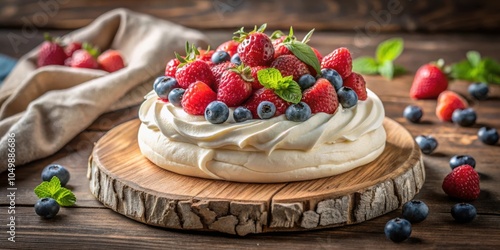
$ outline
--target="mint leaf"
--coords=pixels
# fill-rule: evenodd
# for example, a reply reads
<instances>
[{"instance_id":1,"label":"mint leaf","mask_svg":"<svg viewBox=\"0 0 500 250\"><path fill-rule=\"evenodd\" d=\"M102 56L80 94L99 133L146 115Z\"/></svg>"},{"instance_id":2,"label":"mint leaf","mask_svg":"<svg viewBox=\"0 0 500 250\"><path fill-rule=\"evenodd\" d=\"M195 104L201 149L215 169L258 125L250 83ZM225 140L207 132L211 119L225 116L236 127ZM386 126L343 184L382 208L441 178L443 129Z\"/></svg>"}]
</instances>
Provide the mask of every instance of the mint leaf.
<instances>
[{"instance_id":1,"label":"mint leaf","mask_svg":"<svg viewBox=\"0 0 500 250\"><path fill-rule=\"evenodd\" d=\"M353 71L363 74L374 74L378 73L378 64L374 58L370 57L360 57L353 60Z\"/></svg>"},{"instance_id":2,"label":"mint leaf","mask_svg":"<svg viewBox=\"0 0 500 250\"><path fill-rule=\"evenodd\" d=\"M451 66L451 72L450 74L452 78L466 80L473 81L474 77L472 76L473 72L473 67L468 60L463 60L462 62L456 63Z\"/></svg>"},{"instance_id":3,"label":"mint leaf","mask_svg":"<svg viewBox=\"0 0 500 250\"><path fill-rule=\"evenodd\" d=\"M384 77L388 78L389 80L393 80L392 79L394 75L394 65L392 61L386 61L378 67L378 70L380 74Z\"/></svg>"},{"instance_id":4,"label":"mint leaf","mask_svg":"<svg viewBox=\"0 0 500 250\"><path fill-rule=\"evenodd\" d=\"M320 65L320 63L318 59L313 51L310 46L302 42L297 41L293 41L293 42L284 44L296 57L308 65L314 68L314 69L317 73L321 72Z\"/></svg>"},{"instance_id":5,"label":"mint leaf","mask_svg":"<svg viewBox=\"0 0 500 250\"><path fill-rule=\"evenodd\" d=\"M398 65L394 65L394 76L401 75L405 73L406 73L406 69L403 67Z\"/></svg>"},{"instance_id":6,"label":"mint leaf","mask_svg":"<svg viewBox=\"0 0 500 250\"><path fill-rule=\"evenodd\" d=\"M288 102L299 103L302 97L302 93L300 87L297 82L294 81L292 76L282 77L280 71L274 68L268 68L257 71L257 76L259 81L265 88L272 89L279 97Z\"/></svg>"},{"instance_id":7,"label":"mint leaf","mask_svg":"<svg viewBox=\"0 0 500 250\"><path fill-rule=\"evenodd\" d=\"M402 52L404 48L404 44L403 39L399 38L393 38L385 41L379 44L376 51L376 58L379 63L383 63L387 61L392 61L396 59Z\"/></svg>"},{"instance_id":8,"label":"mint leaf","mask_svg":"<svg viewBox=\"0 0 500 250\"><path fill-rule=\"evenodd\" d=\"M258 79L261 84L265 87L271 89L276 89L276 87L278 83L282 78L281 74L278 69L272 68L266 68L268 69L263 69L258 71L257 74Z\"/></svg>"},{"instance_id":9,"label":"mint leaf","mask_svg":"<svg viewBox=\"0 0 500 250\"><path fill-rule=\"evenodd\" d=\"M476 51L468 51L466 54L466 56L469 62L473 67L478 67L481 62L481 58L480 54Z\"/></svg>"},{"instance_id":10,"label":"mint leaf","mask_svg":"<svg viewBox=\"0 0 500 250\"><path fill-rule=\"evenodd\" d=\"M300 102L302 98L302 92L300 87L297 82L296 82L291 78L293 77L287 77L283 79L283 85L285 85L288 87L275 90L275 93L284 100L288 102L290 102L296 104Z\"/></svg>"},{"instance_id":11,"label":"mint leaf","mask_svg":"<svg viewBox=\"0 0 500 250\"><path fill-rule=\"evenodd\" d=\"M62 187L60 182L59 177L53 176L50 181L45 181L38 185L34 190L34 191L38 198L53 198L59 205L64 206L69 206L73 205L76 201L76 197L69 189Z\"/></svg>"}]
</instances>

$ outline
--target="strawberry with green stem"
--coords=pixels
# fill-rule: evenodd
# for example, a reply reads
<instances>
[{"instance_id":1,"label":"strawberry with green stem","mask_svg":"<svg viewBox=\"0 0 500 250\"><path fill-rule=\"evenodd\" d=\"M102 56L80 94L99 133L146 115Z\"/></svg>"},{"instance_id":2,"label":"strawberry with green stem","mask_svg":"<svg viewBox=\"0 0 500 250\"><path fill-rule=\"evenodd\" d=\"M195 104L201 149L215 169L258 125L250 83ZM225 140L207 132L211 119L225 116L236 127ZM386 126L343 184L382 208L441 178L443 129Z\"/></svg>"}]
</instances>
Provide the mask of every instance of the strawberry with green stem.
<instances>
[{"instance_id":1,"label":"strawberry with green stem","mask_svg":"<svg viewBox=\"0 0 500 250\"><path fill-rule=\"evenodd\" d=\"M38 67L41 67L49 65L63 65L67 57L63 47L61 45L61 41L59 38L55 38L51 37L47 32L44 35L45 40L42 44L40 48L38 53L37 64Z\"/></svg>"},{"instance_id":2,"label":"strawberry with green stem","mask_svg":"<svg viewBox=\"0 0 500 250\"><path fill-rule=\"evenodd\" d=\"M217 96L217 100L224 102L227 106L231 107L235 107L240 105L251 95L252 91L252 83L254 80L252 77L250 67L246 66L242 63L242 64L236 67L231 68L225 71L221 76L220 81L218 87Z\"/></svg>"},{"instance_id":3,"label":"strawberry with green stem","mask_svg":"<svg viewBox=\"0 0 500 250\"><path fill-rule=\"evenodd\" d=\"M186 42L186 57L182 57L177 53L175 53L176 58L180 63L176 72L175 77L182 88L188 88L190 84L191 84L197 81L201 81L209 86L213 89L214 85L214 77L211 70L209 65L204 61L196 58L201 55L200 53L194 44L190 46L189 42Z\"/></svg>"},{"instance_id":4,"label":"strawberry with green stem","mask_svg":"<svg viewBox=\"0 0 500 250\"><path fill-rule=\"evenodd\" d=\"M72 56L70 62L70 66L76 68L81 68L98 69L99 65L97 61L97 57L99 56L100 52L98 48L93 46L89 43L85 43L82 45L82 49L75 51Z\"/></svg>"},{"instance_id":5,"label":"strawberry with green stem","mask_svg":"<svg viewBox=\"0 0 500 250\"><path fill-rule=\"evenodd\" d=\"M234 33L235 35L232 39L240 43L238 46L238 53L241 60L244 64L251 67L258 66L265 66L269 65L272 61L274 57L274 48L272 42L268 36L264 33L267 24L263 24L258 30L256 25L253 30L248 33L244 31L244 27Z\"/></svg>"},{"instance_id":6,"label":"strawberry with green stem","mask_svg":"<svg viewBox=\"0 0 500 250\"><path fill-rule=\"evenodd\" d=\"M415 74L415 75L410 91L410 97L414 99L433 99L437 98L440 94L448 88L448 79L446 75L442 69L444 65L444 61L441 59L434 63L426 64L420 67Z\"/></svg>"}]
</instances>

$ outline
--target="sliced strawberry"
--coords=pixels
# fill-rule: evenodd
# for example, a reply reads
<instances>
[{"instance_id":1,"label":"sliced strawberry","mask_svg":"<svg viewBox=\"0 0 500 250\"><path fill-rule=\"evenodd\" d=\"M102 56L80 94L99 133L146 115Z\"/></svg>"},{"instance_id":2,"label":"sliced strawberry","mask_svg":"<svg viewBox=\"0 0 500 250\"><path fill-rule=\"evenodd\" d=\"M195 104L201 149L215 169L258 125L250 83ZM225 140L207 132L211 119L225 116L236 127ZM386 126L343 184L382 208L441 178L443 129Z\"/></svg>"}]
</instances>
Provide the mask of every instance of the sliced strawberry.
<instances>
[{"instance_id":1,"label":"sliced strawberry","mask_svg":"<svg viewBox=\"0 0 500 250\"><path fill-rule=\"evenodd\" d=\"M306 74L310 74L306 64L301 61L296 57L293 55L282 55L277 58L272 62L271 67L278 69L283 77L289 76L293 76L293 78L296 82L302 75Z\"/></svg>"},{"instance_id":2,"label":"sliced strawberry","mask_svg":"<svg viewBox=\"0 0 500 250\"><path fill-rule=\"evenodd\" d=\"M217 94L206 84L200 81L197 81L192 84L186 89L184 95L183 93L181 104L185 112L192 115L203 115L205 110L209 103L216 100Z\"/></svg>"},{"instance_id":3,"label":"sliced strawberry","mask_svg":"<svg viewBox=\"0 0 500 250\"><path fill-rule=\"evenodd\" d=\"M355 91L358 96L358 100L366 100L367 96L366 83L362 75L358 74L359 73L352 72L350 76L343 80L343 86L345 86L349 87Z\"/></svg>"},{"instance_id":4,"label":"sliced strawberry","mask_svg":"<svg viewBox=\"0 0 500 250\"><path fill-rule=\"evenodd\" d=\"M259 104L263 101L269 101L274 104L276 108L276 112L274 116L278 116L285 113L286 110L290 104L275 94L273 90L265 88L262 88L257 90L251 95L249 100L243 105L252 112L253 119L259 119L257 112L257 108Z\"/></svg>"},{"instance_id":5,"label":"sliced strawberry","mask_svg":"<svg viewBox=\"0 0 500 250\"><path fill-rule=\"evenodd\" d=\"M336 92L334 88L328 80L323 78L319 78L313 86L309 88L304 91L302 97L302 101L309 105L313 114L315 113L324 112L330 114L334 114L337 109L339 105Z\"/></svg>"},{"instance_id":6,"label":"sliced strawberry","mask_svg":"<svg viewBox=\"0 0 500 250\"><path fill-rule=\"evenodd\" d=\"M457 109L465 109L468 105L466 100L456 93L452 91L447 90L442 92L439 96L437 100L436 114L439 119L443 121L451 121L453 112Z\"/></svg>"},{"instance_id":7,"label":"sliced strawberry","mask_svg":"<svg viewBox=\"0 0 500 250\"><path fill-rule=\"evenodd\" d=\"M324 57L321 62L321 68L328 68L336 70L340 75L344 79L350 75L352 71L352 58L349 50L345 47L341 47L336 49L332 52Z\"/></svg>"}]
</instances>

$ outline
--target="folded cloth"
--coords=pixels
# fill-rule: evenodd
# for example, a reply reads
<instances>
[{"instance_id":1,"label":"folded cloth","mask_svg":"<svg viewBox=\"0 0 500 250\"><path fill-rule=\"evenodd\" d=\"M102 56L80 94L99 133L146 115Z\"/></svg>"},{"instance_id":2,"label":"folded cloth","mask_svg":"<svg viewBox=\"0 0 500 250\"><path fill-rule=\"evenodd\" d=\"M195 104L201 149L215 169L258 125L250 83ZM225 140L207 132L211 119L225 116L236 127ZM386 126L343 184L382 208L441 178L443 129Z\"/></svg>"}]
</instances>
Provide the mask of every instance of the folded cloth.
<instances>
[{"instance_id":1,"label":"folded cloth","mask_svg":"<svg viewBox=\"0 0 500 250\"><path fill-rule=\"evenodd\" d=\"M19 165L48 156L56 152L78 134L85 129L99 116L103 113L139 104L147 92L151 90L154 78L163 73L168 58L173 56L175 51L183 51L186 41L205 47L207 39L199 32L160 19L123 9L116 9L101 16L88 26L66 35L64 41L72 41L89 42L104 50L109 48L118 50L122 53L127 67L113 73L90 69L80 69L61 66L47 66L36 69L37 47L22 57L11 73L0 87L0 155L0 172L7 170L9 143L11 136L15 136L15 164Z\"/></svg>"}]
</instances>

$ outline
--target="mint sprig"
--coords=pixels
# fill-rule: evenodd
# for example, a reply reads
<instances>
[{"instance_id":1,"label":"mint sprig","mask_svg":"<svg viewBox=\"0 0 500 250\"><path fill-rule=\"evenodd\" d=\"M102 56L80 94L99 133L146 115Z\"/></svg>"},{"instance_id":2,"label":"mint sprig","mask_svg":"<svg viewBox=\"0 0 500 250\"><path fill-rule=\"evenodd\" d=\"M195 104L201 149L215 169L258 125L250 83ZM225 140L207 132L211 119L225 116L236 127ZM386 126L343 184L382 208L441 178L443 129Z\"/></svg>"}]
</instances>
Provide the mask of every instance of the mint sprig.
<instances>
[{"instance_id":1,"label":"mint sprig","mask_svg":"<svg viewBox=\"0 0 500 250\"><path fill-rule=\"evenodd\" d=\"M53 198L59 205L64 206L71 206L75 204L76 198L72 191L66 188L62 187L59 178L55 176L53 176L50 181L45 181L38 185L34 190L35 194L40 198Z\"/></svg>"},{"instance_id":2,"label":"mint sprig","mask_svg":"<svg viewBox=\"0 0 500 250\"><path fill-rule=\"evenodd\" d=\"M257 76L260 83L266 88L274 90L275 94L284 100L295 104L300 102L302 98L302 94L301 89L297 82L294 81L292 76L282 77L280 71L274 68L268 68L257 71Z\"/></svg>"},{"instance_id":3,"label":"mint sprig","mask_svg":"<svg viewBox=\"0 0 500 250\"><path fill-rule=\"evenodd\" d=\"M447 67L445 71L450 74L451 77L455 79L465 80L473 82L480 82L500 84L500 63L492 58L482 58L480 54L476 51L469 51L466 55L466 59Z\"/></svg>"},{"instance_id":4,"label":"mint sprig","mask_svg":"<svg viewBox=\"0 0 500 250\"><path fill-rule=\"evenodd\" d=\"M399 38L393 38L385 41L379 44L376 50L376 58L366 56L357 58L353 62L353 71L363 74L368 74L370 75L379 74L388 79L392 79L395 75L403 74L406 70L402 67L394 64L394 60L395 60L400 56L404 49L404 43L403 39Z\"/></svg>"}]
</instances>

